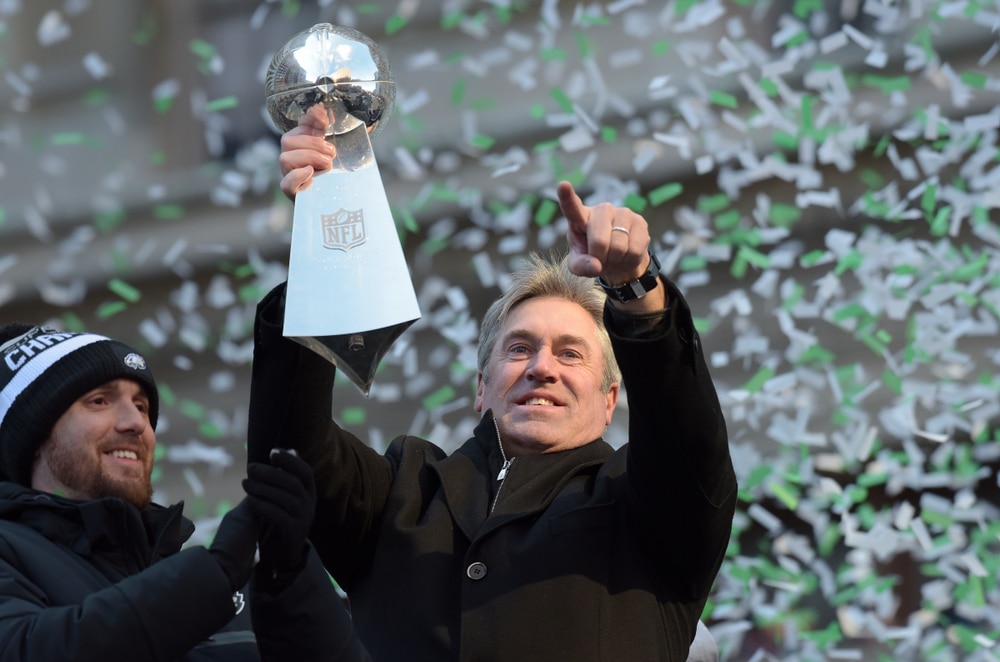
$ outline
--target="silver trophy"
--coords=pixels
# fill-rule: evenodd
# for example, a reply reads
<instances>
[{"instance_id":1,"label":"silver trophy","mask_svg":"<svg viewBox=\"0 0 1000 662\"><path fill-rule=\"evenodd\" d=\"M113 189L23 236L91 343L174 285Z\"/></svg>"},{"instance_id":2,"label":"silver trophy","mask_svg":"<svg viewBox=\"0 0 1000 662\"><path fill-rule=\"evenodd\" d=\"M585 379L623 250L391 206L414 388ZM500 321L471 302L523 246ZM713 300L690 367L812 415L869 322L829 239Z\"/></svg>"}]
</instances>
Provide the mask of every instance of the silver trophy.
<instances>
[{"instance_id":1,"label":"silver trophy","mask_svg":"<svg viewBox=\"0 0 1000 662\"><path fill-rule=\"evenodd\" d=\"M265 79L266 108L277 127L284 133L304 123L322 130L337 150L332 169L315 175L311 186L295 196L283 332L335 364L367 397L379 362L399 335L421 315L370 141L390 115L395 99L395 87L386 57L371 37L351 28L320 23L296 35L273 56Z\"/></svg>"}]
</instances>

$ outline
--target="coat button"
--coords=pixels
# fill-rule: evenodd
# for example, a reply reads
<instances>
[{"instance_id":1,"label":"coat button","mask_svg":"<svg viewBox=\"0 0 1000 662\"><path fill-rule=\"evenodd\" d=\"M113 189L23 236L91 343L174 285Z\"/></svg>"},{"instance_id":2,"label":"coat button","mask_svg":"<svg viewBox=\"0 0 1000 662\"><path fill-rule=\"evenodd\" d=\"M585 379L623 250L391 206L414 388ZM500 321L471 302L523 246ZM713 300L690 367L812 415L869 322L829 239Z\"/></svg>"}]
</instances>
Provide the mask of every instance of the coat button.
<instances>
[{"instance_id":1,"label":"coat button","mask_svg":"<svg viewBox=\"0 0 1000 662\"><path fill-rule=\"evenodd\" d=\"M487 573L487 568L485 564L481 562L474 562L468 566L466 573L469 578L473 580L479 580L485 577Z\"/></svg>"}]
</instances>

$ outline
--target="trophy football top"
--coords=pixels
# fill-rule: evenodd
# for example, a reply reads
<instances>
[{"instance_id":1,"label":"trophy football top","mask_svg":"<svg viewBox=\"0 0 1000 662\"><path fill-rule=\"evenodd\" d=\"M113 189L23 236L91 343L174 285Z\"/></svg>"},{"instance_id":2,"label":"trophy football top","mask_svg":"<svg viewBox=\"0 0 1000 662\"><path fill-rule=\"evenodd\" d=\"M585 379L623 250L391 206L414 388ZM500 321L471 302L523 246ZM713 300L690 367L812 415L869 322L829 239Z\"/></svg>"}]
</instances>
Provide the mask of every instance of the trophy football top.
<instances>
[{"instance_id":1,"label":"trophy football top","mask_svg":"<svg viewBox=\"0 0 1000 662\"><path fill-rule=\"evenodd\" d=\"M286 132L299 124L310 112L322 114L328 135L341 135L364 124L370 136L378 131L391 112L395 99L395 87L388 61L380 47L364 33L349 27L320 23L292 37L272 58L265 80L265 93L268 112L280 131Z\"/></svg>"}]
</instances>

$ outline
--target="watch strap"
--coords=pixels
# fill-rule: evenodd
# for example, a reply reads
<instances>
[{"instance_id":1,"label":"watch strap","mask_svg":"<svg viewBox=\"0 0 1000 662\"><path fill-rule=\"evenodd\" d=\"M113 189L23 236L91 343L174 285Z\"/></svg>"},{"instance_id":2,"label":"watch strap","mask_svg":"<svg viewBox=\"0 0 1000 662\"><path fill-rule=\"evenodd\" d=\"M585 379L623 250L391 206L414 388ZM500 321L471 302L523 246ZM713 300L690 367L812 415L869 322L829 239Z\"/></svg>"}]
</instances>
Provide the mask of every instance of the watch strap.
<instances>
[{"instance_id":1,"label":"watch strap","mask_svg":"<svg viewBox=\"0 0 1000 662\"><path fill-rule=\"evenodd\" d=\"M646 272L638 278L622 285L614 286L607 283L600 277L596 280L609 297L620 302L624 303L641 298L658 285L660 270L661 266L655 254L649 250L650 262Z\"/></svg>"}]
</instances>

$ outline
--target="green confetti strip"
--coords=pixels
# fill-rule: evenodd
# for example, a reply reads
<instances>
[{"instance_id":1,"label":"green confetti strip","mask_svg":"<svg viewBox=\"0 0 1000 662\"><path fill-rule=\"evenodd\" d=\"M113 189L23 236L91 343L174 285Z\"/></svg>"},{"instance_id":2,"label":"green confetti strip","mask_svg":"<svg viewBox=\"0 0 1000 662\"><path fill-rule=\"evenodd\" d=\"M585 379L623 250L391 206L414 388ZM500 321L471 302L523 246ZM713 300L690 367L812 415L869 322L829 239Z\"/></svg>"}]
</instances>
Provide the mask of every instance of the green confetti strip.
<instances>
[{"instance_id":1,"label":"green confetti strip","mask_svg":"<svg viewBox=\"0 0 1000 662\"><path fill-rule=\"evenodd\" d=\"M281 15L285 17L292 18L297 17L301 9L301 2L298 0L282 0L281 5Z\"/></svg>"},{"instance_id":2,"label":"green confetti strip","mask_svg":"<svg viewBox=\"0 0 1000 662\"><path fill-rule=\"evenodd\" d=\"M133 42L140 46L146 46L151 42L156 34L158 27L157 17L151 14L146 14L142 19L138 30L133 35Z\"/></svg>"},{"instance_id":3,"label":"green confetti strip","mask_svg":"<svg viewBox=\"0 0 1000 662\"><path fill-rule=\"evenodd\" d=\"M456 395L454 387L447 385L435 391L423 399L422 405L425 410L432 410L454 400Z\"/></svg>"},{"instance_id":4,"label":"green confetti strip","mask_svg":"<svg viewBox=\"0 0 1000 662\"><path fill-rule=\"evenodd\" d=\"M379 429L415 406L424 426L464 428L475 415L460 404L475 392L475 319L505 282L497 273L529 251L560 247L558 204L547 197L558 179L567 179L597 199L608 194L648 218L653 246L665 256L689 301L727 420L738 478L738 511L723 566L703 614L712 620L745 619L776 658L818 661L843 656L864 642L866 659L892 660L902 640L858 641L838 620L855 609L878 619L886 592L915 597L921 627L905 643L909 653L929 662L970 657L1000 637L986 613L1000 587L1000 522L991 521L984 496L996 482L1000 385L988 343L1000 315L1000 251L989 175L1000 166L992 115L996 58L989 3L913 4L849 16L823 0L798 0L764 11L752 0L711 4L685 0L663 9L641 1L568 7L563 3L467 3L428 13L403 3L352 3L349 13L388 49L402 89L389 139L378 137L380 149L407 155L412 165L389 192L393 219L426 316L407 333L406 356L422 374L403 380L395 353L380 368L380 397L354 405L352 386L339 379L337 420L347 427ZM262 62L276 45L256 36L295 33L315 19L301 0L235 8L232 22L252 37L234 49L224 26L196 23L178 45L167 3L121 24L128 48L109 51L75 14L69 34L49 48L33 42L14 58L12 35L43 35L15 9L0 27L13 112L46 107L45 127L25 123L23 137L0 127L0 145L13 154L0 178L8 186L0 213L0 305L21 311L24 302L66 329L108 328L143 351L164 376L183 370L184 390L244 383L253 342L253 307L282 278L293 206L279 189L275 135L262 136L261 100L236 99L224 84L236 61ZM227 426L226 393L180 402L163 378L159 395L173 434L245 453L245 437ZM191 496L199 471L176 465L161 441L154 480L163 494L184 496L191 514L207 518L231 506L216 495ZM230 217L241 219L206 245L177 254L194 222L208 229ZM37 84L67 66L88 77L65 89ZM199 103L187 148L170 137L194 101ZM917 505L925 479L940 499L920 500L906 527L902 502ZM941 555L979 560L985 577L960 564L941 565ZM904 600L885 625L915 622ZM581 128L595 135L585 149L568 149ZM665 151L658 131L685 141ZM133 139L146 140L145 150L122 152ZM146 48L182 56L150 60ZM76 275L97 286L76 289ZM899 566L898 585L883 580ZM668 21L669 30L638 30ZM903 448L899 435L919 435ZM711 34L711 55L699 50Z\"/></svg>"},{"instance_id":5,"label":"green confetti strip","mask_svg":"<svg viewBox=\"0 0 1000 662\"><path fill-rule=\"evenodd\" d=\"M552 47L553 48L545 48L540 51L539 56L543 61L554 62L562 62L567 60L567 53L565 49Z\"/></svg>"},{"instance_id":6,"label":"green confetti strip","mask_svg":"<svg viewBox=\"0 0 1000 662\"><path fill-rule=\"evenodd\" d=\"M113 292L129 303L137 303L141 298L141 291L122 280L117 278L113 278L108 283L108 288Z\"/></svg>"},{"instance_id":7,"label":"green confetti strip","mask_svg":"<svg viewBox=\"0 0 1000 662\"><path fill-rule=\"evenodd\" d=\"M738 103L736 98L734 95L720 91L714 90L710 92L709 99L712 104L725 107L726 108L734 109L738 107Z\"/></svg>"},{"instance_id":8,"label":"green confetti strip","mask_svg":"<svg viewBox=\"0 0 1000 662\"><path fill-rule=\"evenodd\" d=\"M162 220L174 220L183 217L184 213L183 207L178 204L159 204L153 210L153 214L155 218Z\"/></svg>"},{"instance_id":9,"label":"green confetti strip","mask_svg":"<svg viewBox=\"0 0 1000 662\"><path fill-rule=\"evenodd\" d=\"M960 74L960 80L965 84L976 89L985 89L989 81L989 76L986 74L978 72L967 71Z\"/></svg>"},{"instance_id":10,"label":"green confetti strip","mask_svg":"<svg viewBox=\"0 0 1000 662\"><path fill-rule=\"evenodd\" d=\"M767 381L774 377L775 373L772 369L763 366L746 384L743 389L751 393L755 393L761 389Z\"/></svg>"},{"instance_id":11,"label":"green confetti strip","mask_svg":"<svg viewBox=\"0 0 1000 662\"><path fill-rule=\"evenodd\" d=\"M798 507L799 499L795 492L786 485L778 482L773 482L768 484L768 488L772 494L790 510L795 511Z\"/></svg>"},{"instance_id":12,"label":"green confetti strip","mask_svg":"<svg viewBox=\"0 0 1000 662\"><path fill-rule=\"evenodd\" d=\"M97 317L102 320L108 319L122 312L127 308L127 304L124 302L108 302L100 305L96 312Z\"/></svg>"},{"instance_id":13,"label":"green confetti strip","mask_svg":"<svg viewBox=\"0 0 1000 662\"><path fill-rule=\"evenodd\" d=\"M558 203L552 200L547 200L542 201L539 205L534 217L535 224L541 227L549 225L559 210Z\"/></svg>"},{"instance_id":14,"label":"green confetti strip","mask_svg":"<svg viewBox=\"0 0 1000 662\"><path fill-rule=\"evenodd\" d=\"M796 17L805 20L812 14L823 10L824 8L821 0L795 0L793 8L793 12Z\"/></svg>"},{"instance_id":15,"label":"green confetti strip","mask_svg":"<svg viewBox=\"0 0 1000 662\"><path fill-rule=\"evenodd\" d=\"M771 206L769 213L769 220L773 226L789 228L802 219L802 211L797 206L781 203L776 203Z\"/></svg>"},{"instance_id":16,"label":"green confetti strip","mask_svg":"<svg viewBox=\"0 0 1000 662\"><path fill-rule=\"evenodd\" d=\"M206 409L203 404L187 399L182 399L178 404L178 408L181 413L189 418L200 421L206 416Z\"/></svg>"},{"instance_id":17,"label":"green confetti strip","mask_svg":"<svg viewBox=\"0 0 1000 662\"><path fill-rule=\"evenodd\" d=\"M471 141L472 146L478 149L486 151L490 149L494 146L496 141L492 138L488 136L480 134L476 134Z\"/></svg>"},{"instance_id":18,"label":"green confetti strip","mask_svg":"<svg viewBox=\"0 0 1000 662\"><path fill-rule=\"evenodd\" d=\"M450 244L450 239L446 237L429 238L421 244L421 253L428 255L435 255L447 249Z\"/></svg>"},{"instance_id":19,"label":"green confetti strip","mask_svg":"<svg viewBox=\"0 0 1000 662\"><path fill-rule=\"evenodd\" d=\"M675 13L679 16L686 14L693 8L699 4L699 0L680 0L675 4L674 9Z\"/></svg>"},{"instance_id":20,"label":"green confetti strip","mask_svg":"<svg viewBox=\"0 0 1000 662\"><path fill-rule=\"evenodd\" d=\"M860 251L852 250L840 258L837 263L834 273L839 276L846 272L855 270L861 266L864 260L864 257Z\"/></svg>"},{"instance_id":21,"label":"green confetti strip","mask_svg":"<svg viewBox=\"0 0 1000 662\"><path fill-rule=\"evenodd\" d=\"M340 413L339 419L345 426L357 426L364 425L367 421L367 410L363 407L353 406L343 408Z\"/></svg>"},{"instance_id":22,"label":"green confetti strip","mask_svg":"<svg viewBox=\"0 0 1000 662\"><path fill-rule=\"evenodd\" d=\"M64 133L56 133L51 136L50 143L54 146L85 145L94 146L98 146L102 143L92 136L79 132L66 132Z\"/></svg>"},{"instance_id":23,"label":"green confetti strip","mask_svg":"<svg viewBox=\"0 0 1000 662\"><path fill-rule=\"evenodd\" d=\"M86 331L86 325L82 319L79 316L72 312L64 312L61 316L62 323L67 330L73 332L82 332Z\"/></svg>"},{"instance_id":24,"label":"green confetti strip","mask_svg":"<svg viewBox=\"0 0 1000 662\"><path fill-rule=\"evenodd\" d=\"M909 90L911 85L910 77L906 76L889 77L871 74L862 75L862 84L877 88L883 93L887 94Z\"/></svg>"},{"instance_id":25,"label":"green confetti strip","mask_svg":"<svg viewBox=\"0 0 1000 662\"><path fill-rule=\"evenodd\" d=\"M234 96L228 96L207 102L205 108L206 112L218 112L235 108L238 106L238 98Z\"/></svg>"},{"instance_id":26,"label":"green confetti strip","mask_svg":"<svg viewBox=\"0 0 1000 662\"><path fill-rule=\"evenodd\" d=\"M98 87L87 91L84 97L84 105L94 107L106 105L112 99L110 91L103 87Z\"/></svg>"},{"instance_id":27,"label":"green confetti strip","mask_svg":"<svg viewBox=\"0 0 1000 662\"><path fill-rule=\"evenodd\" d=\"M573 103L562 89L557 87L558 88L552 88L550 92L551 97L555 100L560 109L564 112L569 113L573 113Z\"/></svg>"},{"instance_id":28,"label":"green confetti strip","mask_svg":"<svg viewBox=\"0 0 1000 662\"><path fill-rule=\"evenodd\" d=\"M644 212L648 204L647 200L643 196L632 193L628 193L623 200L623 206L630 209L635 212L640 214Z\"/></svg>"},{"instance_id":29,"label":"green confetti strip","mask_svg":"<svg viewBox=\"0 0 1000 662\"><path fill-rule=\"evenodd\" d=\"M665 203L677 197L683 193L683 185L677 182L672 182L657 187L649 192L648 198L650 202L654 207Z\"/></svg>"},{"instance_id":30,"label":"green confetti strip","mask_svg":"<svg viewBox=\"0 0 1000 662\"><path fill-rule=\"evenodd\" d=\"M173 106L175 99L172 97L167 97L159 97L154 100L154 110L159 114L165 114L169 112Z\"/></svg>"},{"instance_id":31,"label":"green confetti strip","mask_svg":"<svg viewBox=\"0 0 1000 662\"><path fill-rule=\"evenodd\" d=\"M205 420L206 421L200 421L197 428L200 434L208 439L219 439L223 437L221 429L213 422Z\"/></svg>"},{"instance_id":32,"label":"green confetti strip","mask_svg":"<svg viewBox=\"0 0 1000 662\"><path fill-rule=\"evenodd\" d=\"M452 85L451 102L453 106L460 106L464 100L468 84L465 79L459 79Z\"/></svg>"},{"instance_id":33,"label":"green confetti strip","mask_svg":"<svg viewBox=\"0 0 1000 662\"><path fill-rule=\"evenodd\" d=\"M208 42L201 39L194 39L190 42L189 47L190 51L200 59L209 59L216 56L217 52L214 46Z\"/></svg>"},{"instance_id":34,"label":"green confetti strip","mask_svg":"<svg viewBox=\"0 0 1000 662\"><path fill-rule=\"evenodd\" d=\"M679 263L678 266L681 271L689 271L700 270L706 268L708 264L707 260L704 256L696 255L687 255L682 258Z\"/></svg>"},{"instance_id":35,"label":"green confetti strip","mask_svg":"<svg viewBox=\"0 0 1000 662\"><path fill-rule=\"evenodd\" d=\"M402 30L406 26L407 22L406 18L398 14L393 14L386 22L385 29L386 35L391 36Z\"/></svg>"}]
</instances>

